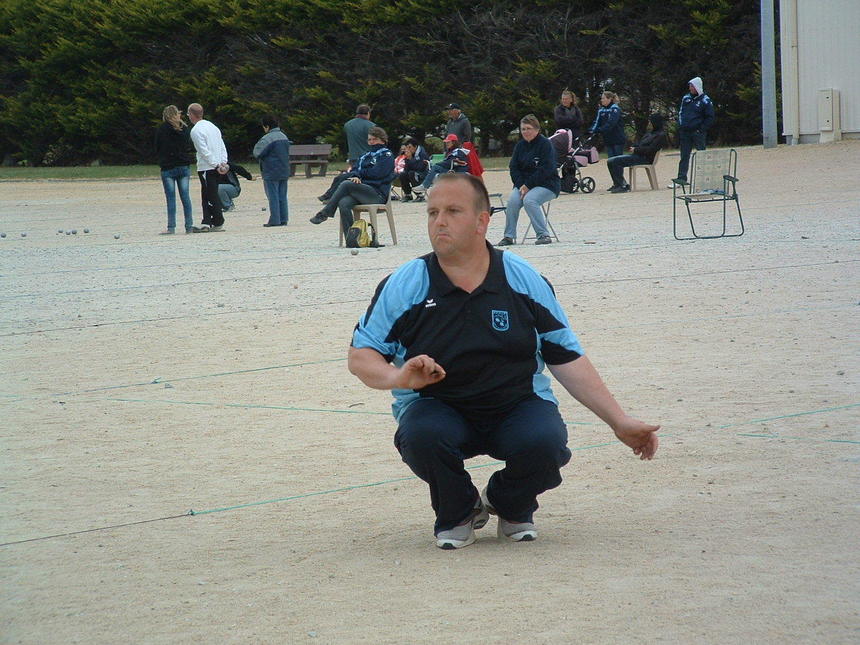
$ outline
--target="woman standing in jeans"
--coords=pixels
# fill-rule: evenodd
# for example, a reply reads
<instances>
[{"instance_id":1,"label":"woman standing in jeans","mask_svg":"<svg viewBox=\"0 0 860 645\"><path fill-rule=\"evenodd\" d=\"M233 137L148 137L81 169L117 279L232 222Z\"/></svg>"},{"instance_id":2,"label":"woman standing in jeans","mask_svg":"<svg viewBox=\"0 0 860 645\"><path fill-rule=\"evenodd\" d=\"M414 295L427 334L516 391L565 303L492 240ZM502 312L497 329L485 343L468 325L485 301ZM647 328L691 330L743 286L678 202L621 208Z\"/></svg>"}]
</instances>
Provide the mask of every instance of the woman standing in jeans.
<instances>
[{"instance_id":1,"label":"woman standing in jeans","mask_svg":"<svg viewBox=\"0 0 860 645\"><path fill-rule=\"evenodd\" d=\"M163 109L163 122L156 131L155 145L167 204L168 225L161 235L175 234L176 218L176 186L178 188L183 207L186 233L193 233L192 205L189 190L190 166L191 160L189 153L190 148L189 127L181 120L181 113L175 105L169 105Z\"/></svg>"}]
</instances>

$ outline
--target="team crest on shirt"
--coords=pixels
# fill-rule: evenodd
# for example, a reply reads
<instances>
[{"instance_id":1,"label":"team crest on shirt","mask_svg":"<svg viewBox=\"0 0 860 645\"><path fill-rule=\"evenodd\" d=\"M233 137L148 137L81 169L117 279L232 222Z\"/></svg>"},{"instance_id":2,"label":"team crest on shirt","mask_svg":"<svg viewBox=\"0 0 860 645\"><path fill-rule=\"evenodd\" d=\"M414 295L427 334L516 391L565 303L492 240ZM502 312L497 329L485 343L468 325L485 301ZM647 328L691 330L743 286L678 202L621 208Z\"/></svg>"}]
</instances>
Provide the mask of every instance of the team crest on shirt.
<instances>
[{"instance_id":1,"label":"team crest on shirt","mask_svg":"<svg viewBox=\"0 0 860 645\"><path fill-rule=\"evenodd\" d=\"M496 310L492 310L492 325L494 330L501 331L509 331L509 315L507 311Z\"/></svg>"}]
</instances>

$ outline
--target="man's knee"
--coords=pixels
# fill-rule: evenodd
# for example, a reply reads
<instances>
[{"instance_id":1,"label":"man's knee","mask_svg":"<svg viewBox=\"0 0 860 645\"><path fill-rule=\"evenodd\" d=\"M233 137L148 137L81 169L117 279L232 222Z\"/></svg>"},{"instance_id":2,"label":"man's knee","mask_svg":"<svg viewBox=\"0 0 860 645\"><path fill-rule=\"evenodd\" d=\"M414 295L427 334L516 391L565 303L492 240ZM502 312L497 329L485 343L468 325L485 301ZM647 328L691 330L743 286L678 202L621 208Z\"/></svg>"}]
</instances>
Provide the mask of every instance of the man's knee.
<instances>
[{"instance_id":1,"label":"man's knee","mask_svg":"<svg viewBox=\"0 0 860 645\"><path fill-rule=\"evenodd\" d=\"M562 467L570 460L571 454L567 446L567 439L566 432L560 432L555 428L546 428L544 432L537 432L528 450L529 456L537 462L545 464L549 466Z\"/></svg>"},{"instance_id":2,"label":"man's knee","mask_svg":"<svg viewBox=\"0 0 860 645\"><path fill-rule=\"evenodd\" d=\"M406 457L406 452L416 455L427 455L445 451L458 450L458 446L465 440L465 425L457 413L438 401L423 400L413 403L403 416L395 436L395 443L399 451Z\"/></svg>"},{"instance_id":3,"label":"man's knee","mask_svg":"<svg viewBox=\"0 0 860 645\"><path fill-rule=\"evenodd\" d=\"M396 442L398 449L405 458L407 454L414 455L423 455L435 452L443 441L437 425L431 419L423 419L419 417L411 420L405 424L401 424L397 431Z\"/></svg>"}]
</instances>

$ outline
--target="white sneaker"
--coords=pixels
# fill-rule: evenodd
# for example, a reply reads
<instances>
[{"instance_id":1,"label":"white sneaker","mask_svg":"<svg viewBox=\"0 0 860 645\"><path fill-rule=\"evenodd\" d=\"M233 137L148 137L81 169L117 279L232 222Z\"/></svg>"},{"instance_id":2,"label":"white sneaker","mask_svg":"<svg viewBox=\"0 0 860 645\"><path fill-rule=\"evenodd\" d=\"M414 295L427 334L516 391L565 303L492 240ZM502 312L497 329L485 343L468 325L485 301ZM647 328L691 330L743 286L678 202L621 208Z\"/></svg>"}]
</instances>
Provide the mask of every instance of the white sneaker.
<instances>
[{"instance_id":1,"label":"white sneaker","mask_svg":"<svg viewBox=\"0 0 860 645\"><path fill-rule=\"evenodd\" d=\"M439 532L436 536L436 546L444 550L450 550L462 548L473 544L476 540L475 530L483 528L486 524L489 518L489 514L487 510L479 499L470 517L461 524L449 530Z\"/></svg>"},{"instance_id":2,"label":"white sneaker","mask_svg":"<svg viewBox=\"0 0 860 645\"><path fill-rule=\"evenodd\" d=\"M488 513L498 516L497 536L501 539L507 539L518 542L523 541L535 541L537 537L537 531L534 523L527 522L521 523L515 522L511 522L499 516L495 509L489 501L487 497L487 489L485 487L481 494L481 502Z\"/></svg>"}]
</instances>

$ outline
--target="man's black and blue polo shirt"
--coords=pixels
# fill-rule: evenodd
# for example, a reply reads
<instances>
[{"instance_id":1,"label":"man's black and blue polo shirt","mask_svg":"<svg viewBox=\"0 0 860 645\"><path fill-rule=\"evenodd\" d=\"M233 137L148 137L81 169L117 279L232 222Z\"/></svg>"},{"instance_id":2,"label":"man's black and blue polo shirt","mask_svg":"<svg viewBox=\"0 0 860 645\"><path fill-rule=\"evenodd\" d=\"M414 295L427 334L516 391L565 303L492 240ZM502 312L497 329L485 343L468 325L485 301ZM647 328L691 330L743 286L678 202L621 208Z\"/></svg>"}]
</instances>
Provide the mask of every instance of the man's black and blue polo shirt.
<instances>
[{"instance_id":1,"label":"man's black and blue polo shirt","mask_svg":"<svg viewBox=\"0 0 860 645\"><path fill-rule=\"evenodd\" d=\"M470 294L453 285L442 270L434 252L411 261L380 282L368 310L355 326L352 347L374 349L398 367L414 356L427 354L446 370L446 379L419 390L394 390L393 412L396 419L417 397L434 397L447 403L467 416L501 415L532 394L558 404L550 388L550 378L543 373L544 364L564 364L581 356L583 351L548 281L521 257L489 246L490 266L484 282Z\"/></svg>"}]
</instances>

